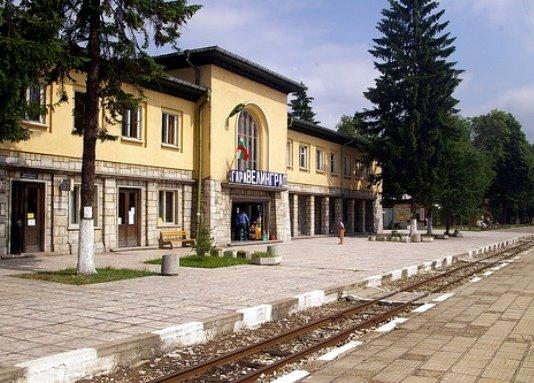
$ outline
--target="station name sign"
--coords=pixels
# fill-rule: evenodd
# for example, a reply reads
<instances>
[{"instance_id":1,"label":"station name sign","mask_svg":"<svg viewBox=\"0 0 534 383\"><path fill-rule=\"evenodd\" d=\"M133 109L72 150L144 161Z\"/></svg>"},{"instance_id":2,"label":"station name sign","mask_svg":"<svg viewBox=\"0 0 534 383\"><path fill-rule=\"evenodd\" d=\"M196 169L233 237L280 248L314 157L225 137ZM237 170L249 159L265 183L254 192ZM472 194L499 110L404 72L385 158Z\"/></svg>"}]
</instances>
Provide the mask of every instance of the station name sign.
<instances>
[{"instance_id":1,"label":"station name sign","mask_svg":"<svg viewBox=\"0 0 534 383\"><path fill-rule=\"evenodd\" d=\"M229 183L250 185L271 187L284 188L287 184L287 176L286 174L270 172L269 171L253 170L249 169L244 171L238 170L231 170L229 173Z\"/></svg>"}]
</instances>

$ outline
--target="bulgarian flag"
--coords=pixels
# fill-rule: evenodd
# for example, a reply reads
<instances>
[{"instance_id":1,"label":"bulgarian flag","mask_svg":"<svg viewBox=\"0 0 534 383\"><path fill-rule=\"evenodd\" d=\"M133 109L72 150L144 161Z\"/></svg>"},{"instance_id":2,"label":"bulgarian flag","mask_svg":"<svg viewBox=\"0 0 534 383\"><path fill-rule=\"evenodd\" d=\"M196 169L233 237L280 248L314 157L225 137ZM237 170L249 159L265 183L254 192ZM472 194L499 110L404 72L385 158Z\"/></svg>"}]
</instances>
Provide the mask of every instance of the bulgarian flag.
<instances>
[{"instance_id":1,"label":"bulgarian flag","mask_svg":"<svg viewBox=\"0 0 534 383\"><path fill-rule=\"evenodd\" d=\"M243 138L240 138L238 143L237 148L236 155L238 159L242 159L243 160L248 161L249 157L250 157L248 149L246 145L246 143Z\"/></svg>"}]
</instances>

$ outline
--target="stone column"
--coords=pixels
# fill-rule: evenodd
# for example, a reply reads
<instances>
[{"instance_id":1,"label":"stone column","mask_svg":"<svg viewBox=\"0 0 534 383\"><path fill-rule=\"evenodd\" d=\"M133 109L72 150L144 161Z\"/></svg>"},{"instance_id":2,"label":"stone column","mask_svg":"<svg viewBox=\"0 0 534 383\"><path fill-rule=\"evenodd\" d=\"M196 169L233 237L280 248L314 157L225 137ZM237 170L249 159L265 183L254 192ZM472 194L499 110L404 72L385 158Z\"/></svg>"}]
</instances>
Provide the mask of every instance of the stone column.
<instances>
[{"instance_id":1,"label":"stone column","mask_svg":"<svg viewBox=\"0 0 534 383\"><path fill-rule=\"evenodd\" d=\"M321 233L327 235L331 232L329 227L330 221L329 202L329 198L330 197L326 196L322 198L322 203L321 210L322 218L321 222L322 224Z\"/></svg>"},{"instance_id":2,"label":"stone column","mask_svg":"<svg viewBox=\"0 0 534 383\"><path fill-rule=\"evenodd\" d=\"M182 203L183 215L183 229L186 230L189 235L191 235L192 215L192 205L193 187L189 184L184 184L182 190L182 197L183 205Z\"/></svg>"},{"instance_id":3,"label":"stone column","mask_svg":"<svg viewBox=\"0 0 534 383\"><path fill-rule=\"evenodd\" d=\"M9 189L10 185L7 169L0 169L0 255L7 254L8 250L8 238L9 224L10 220L8 216L9 195L10 191Z\"/></svg>"},{"instance_id":4,"label":"stone column","mask_svg":"<svg viewBox=\"0 0 534 383\"><path fill-rule=\"evenodd\" d=\"M147 241L146 246L157 246L158 242L159 232L157 228L158 214L158 184L153 181L148 181L146 184L146 229Z\"/></svg>"},{"instance_id":5,"label":"stone column","mask_svg":"<svg viewBox=\"0 0 534 383\"><path fill-rule=\"evenodd\" d=\"M367 200L363 199L360 204L361 208L360 220L361 222L361 229L362 233L365 233L366 231L366 201Z\"/></svg>"},{"instance_id":6,"label":"stone column","mask_svg":"<svg viewBox=\"0 0 534 383\"><path fill-rule=\"evenodd\" d=\"M289 209L289 192L285 191L275 193L275 207L274 211L275 213L276 225L275 232L278 240L286 241L291 238L290 218Z\"/></svg>"},{"instance_id":7,"label":"stone column","mask_svg":"<svg viewBox=\"0 0 534 383\"><path fill-rule=\"evenodd\" d=\"M343 199L341 198L336 198L335 200L334 213L334 218L335 216L334 222L335 228L334 226L334 231L337 231L337 226L340 220L342 220L343 216Z\"/></svg>"},{"instance_id":8,"label":"stone column","mask_svg":"<svg viewBox=\"0 0 534 383\"><path fill-rule=\"evenodd\" d=\"M299 201L298 194L293 194L289 197L292 198L292 215L293 213L292 222L292 237L298 237L299 229L298 214L299 216Z\"/></svg>"},{"instance_id":9,"label":"stone column","mask_svg":"<svg viewBox=\"0 0 534 383\"><path fill-rule=\"evenodd\" d=\"M374 227L374 231L377 233L382 233L383 231L383 212L380 195L376 197L378 198L373 201Z\"/></svg>"},{"instance_id":10,"label":"stone column","mask_svg":"<svg viewBox=\"0 0 534 383\"><path fill-rule=\"evenodd\" d=\"M355 218L355 200L350 198L347 202L348 217L348 221L349 222L345 223L348 235L349 234L353 234L355 230L354 224Z\"/></svg>"},{"instance_id":11,"label":"stone column","mask_svg":"<svg viewBox=\"0 0 534 383\"><path fill-rule=\"evenodd\" d=\"M54 226L53 230L54 234L54 252L60 254L69 254L71 251L71 247L69 244L68 219L69 219L68 215L69 191L62 191L59 186L62 181L66 181L68 177L64 175L55 175L54 196L54 210L52 213L54 217ZM73 253L77 252L77 246L72 246ZM73 233L77 236L78 232ZM77 238L76 243L77 245Z\"/></svg>"},{"instance_id":12,"label":"stone column","mask_svg":"<svg viewBox=\"0 0 534 383\"><path fill-rule=\"evenodd\" d=\"M307 235L312 236L314 235L315 231L315 199L313 195L309 195L306 201L306 207Z\"/></svg>"},{"instance_id":13,"label":"stone column","mask_svg":"<svg viewBox=\"0 0 534 383\"><path fill-rule=\"evenodd\" d=\"M102 227L106 250L107 252L111 248L117 248L117 186L116 179L110 178L104 178L103 183L104 192L103 205L103 220Z\"/></svg>"}]
</instances>

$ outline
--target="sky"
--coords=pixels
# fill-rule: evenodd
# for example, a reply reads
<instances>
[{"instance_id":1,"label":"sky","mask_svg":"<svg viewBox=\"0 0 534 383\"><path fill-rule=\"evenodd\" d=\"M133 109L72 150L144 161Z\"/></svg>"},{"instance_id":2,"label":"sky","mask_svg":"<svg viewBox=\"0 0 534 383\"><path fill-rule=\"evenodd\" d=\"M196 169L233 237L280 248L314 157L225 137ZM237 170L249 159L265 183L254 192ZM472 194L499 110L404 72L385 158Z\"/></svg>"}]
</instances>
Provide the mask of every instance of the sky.
<instances>
[{"instance_id":1,"label":"sky","mask_svg":"<svg viewBox=\"0 0 534 383\"><path fill-rule=\"evenodd\" d=\"M367 52L373 45L372 39L380 36L375 26L381 17L380 10L388 5L385 0L189 0L204 6L184 27L179 44L181 49L217 45L297 81L302 81L309 89L308 94L314 98L313 107L322 125L333 129L343 114L351 115L369 105L362 93L374 83L377 73L373 66L373 57ZM451 21L447 30L457 38L454 60L458 62L457 68L465 71L462 75L463 81L454 94L460 101L461 114L468 117L486 113L495 108L503 109L514 114L522 124L529 141L534 144L534 0L442 0L440 6L446 10L444 19ZM162 48L154 53L167 53L170 49Z\"/></svg>"}]
</instances>

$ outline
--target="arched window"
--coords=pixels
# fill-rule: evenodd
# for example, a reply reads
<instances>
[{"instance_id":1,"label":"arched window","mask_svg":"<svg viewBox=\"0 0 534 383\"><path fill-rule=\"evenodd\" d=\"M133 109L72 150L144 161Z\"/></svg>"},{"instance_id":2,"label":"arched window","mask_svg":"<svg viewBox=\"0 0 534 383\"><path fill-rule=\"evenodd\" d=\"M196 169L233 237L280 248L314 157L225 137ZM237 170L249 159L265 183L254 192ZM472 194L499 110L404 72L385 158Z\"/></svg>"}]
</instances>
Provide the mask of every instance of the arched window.
<instances>
[{"instance_id":1,"label":"arched window","mask_svg":"<svg viewBox=\"0 0 534 383\"><path fill-rule=\"evenodd\" d=\"M248 161L242 158L238 159L238 170L256 169L258 168L259 150L259 128L257 122L251 114L245 110L240 113L238 123L238 129L237 144L244 142L249 155Z\"/></svg>"}]
</instances>

